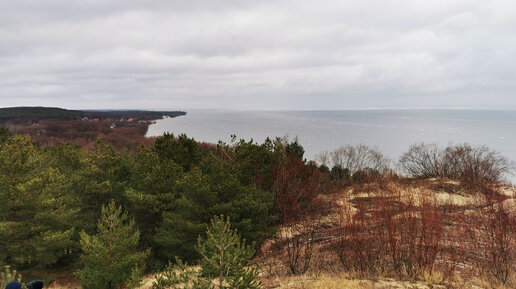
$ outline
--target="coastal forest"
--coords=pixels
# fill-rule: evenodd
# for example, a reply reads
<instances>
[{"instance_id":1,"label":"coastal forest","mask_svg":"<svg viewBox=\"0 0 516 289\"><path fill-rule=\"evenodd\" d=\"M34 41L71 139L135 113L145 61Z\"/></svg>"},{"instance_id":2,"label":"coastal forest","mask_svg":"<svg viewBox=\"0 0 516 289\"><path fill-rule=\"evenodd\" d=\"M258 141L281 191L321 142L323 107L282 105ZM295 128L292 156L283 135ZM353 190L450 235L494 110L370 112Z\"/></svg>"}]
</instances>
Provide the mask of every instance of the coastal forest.
<instances>
[{"instance_id":1,"label":"coastal forest","mask_svg":"<svg viewBox=\"0 0 516 289\"><path fill-rule=\"evenodd\" d=\"M149 125L153 123L158 119L184 116L187 112L179 111L156 111L134 110L87 110L83 111L46 107L9 107L0 109L0 125L8 128L11 133L30 136L32 140L36 141L43 146L50 146L65 142L71 142L79 145L84 148L92 148L99 137L103 139L104 143L111 145L115 150L120 151L124 149L132 153L136 152L142 143L152 146L154 139L145 137Z\"/></svg>"},{"instance_id":2,"label":"coastal forest","mask_svg":"<svg viewBox=\"0 0 516 289\"><path fill-rule=\"evenodd\" d=\"M164 135L128 148L107 143L101 136L87 144L70 141L47 141L0 126L0 265L23 274L23 282L37 277L59 288L267 288L397 288L395 284L417 288L512 288L516 285L516 190L503 178L512 172L512 164L504 157L488 148L460 144L443 147L433 144L413 144L399 160L390 160L375 149L364 146L344 146L337 150L320 154L317 161L305 160L303 146L296 139L268 138L262 142L234 138L228 143L200 143L186 135ZM220 248L221 239L228 243L226 258L212 259L210 248ZM198 272L187 264L201 265L202 271Z\"/></svg>"},{"instance_id":3,"label":"coastal forest","mask_svg":"<svg viewBox=\"0 0 516 289\"><path fill-rule=\"evenodd\" d=\"M80 233L95 235L102 207L113 201L129 213L140 233L138 248L150 249L147 268L161 268L176 257L192 262L199 257L194 250L197 239L205 230L205 226L214 215L225 215L231 219L231 225L249 242L257 246L274 233L274 228L280 221L280 216L274 208L274 171L280 163L292 158L302 158L302 148L296 142L288 143L268 140L260 145L245 141L201 147L193 140L184 135L176 137L169 133L157 138L153 147L142 145L134 155L125 151L117 152L99 138L90 150L81 149L78 144L66 143L43 147L27 136L12 135L3 127L0 139L0 243L2 247L0 254L0 262L22 270L37 268L65 268L76 265L81 252ZM303 164L308 178L309 169Z\"/></svg>"}]
</instances>

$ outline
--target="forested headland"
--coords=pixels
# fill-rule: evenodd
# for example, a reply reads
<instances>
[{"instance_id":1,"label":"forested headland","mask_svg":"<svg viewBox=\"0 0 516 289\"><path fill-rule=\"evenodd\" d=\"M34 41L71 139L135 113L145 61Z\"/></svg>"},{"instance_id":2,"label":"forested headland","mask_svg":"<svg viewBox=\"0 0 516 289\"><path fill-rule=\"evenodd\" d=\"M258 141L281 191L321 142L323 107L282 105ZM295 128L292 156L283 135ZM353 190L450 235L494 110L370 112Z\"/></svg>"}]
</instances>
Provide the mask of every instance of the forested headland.
<instances>
[{"instance_id":1,"label":"forested headland","mask_svg":"<svg viewBox=\"0 0 516 289\"><path fill-rule=\"evenodd\" d=\"M49 107L5 107L0 109L0 122L31 123L38 122L44 120L81 120L84 118L105 120L103 119L122 120L126 120L132 118L136 120L149 120L160 119L164 116L171 117L186 115L186 112L180 111L156 111L134 110L85 110L83 111Z\"/></svg>"},{"instance_id":2,"label":"forested headland","mask_svg":"<svg viewBox=\"0 0 516 289\"><path fill-rule=\"evenodd\" d=\"M15 134L3 126L0 134L0 265L9 265L29 278L41 278L49 282L61 279L78 279L84 288L125 288L131 285L138 287L141 275L159 273L153 288L177 288L173 280L199 282L207 286L194 288L221 288L217 278L245 286L232 288L280 287L285 288L330 288L335 281L359 288L373 288L378 276L403 282L428 284L450 288L468 288L473 284L493 284L509 288L515 284L515 189L504 183L504 176L512 170L511 162L488 148L462 144L445 147L429 144L415 144L395 163L374 149L363 146L345 146L333 152L320 154L318 163L304 159L304 150L300 143L279 138L267 139L262 143L234 138L230 143L205 144L183 135L164 134L149 144L141 143L135 150L116 149L99 137L89 147L67 141L46 145L26 135ZM214 268L213 258L207 252L226 235L236 249L231 254L240 266ZM184 266L184 262L202 265L201 275ZM298 282L298 287L288 287L285 277ZM327 276L303 281L297 276ZM240 270L249 266L261 272ZM174 270L185 272L179 279Z\"/></svg>"},{"instance_id":3,"label":"forested headland","mask_svg":"<svg viewBox=\"0 0 516 289\"><path fill-rule=\"evenodd\" d=\"M154 138L145 138L149 126L157 120L164 118L171 118L186 115L184 111L155 111L133 110L87 110L81 111L47 107L11 107L9 108L0 108L0 125L7 127L12 133L31 136L32 140L36 141L43 146L55 145L65 142L72 142L84 148L92 148L97 138L101 137L105 143L111 145L115 150L120 151L124 149L135 152L142 143L153 146Z\"/></svg>"}]
</instances>

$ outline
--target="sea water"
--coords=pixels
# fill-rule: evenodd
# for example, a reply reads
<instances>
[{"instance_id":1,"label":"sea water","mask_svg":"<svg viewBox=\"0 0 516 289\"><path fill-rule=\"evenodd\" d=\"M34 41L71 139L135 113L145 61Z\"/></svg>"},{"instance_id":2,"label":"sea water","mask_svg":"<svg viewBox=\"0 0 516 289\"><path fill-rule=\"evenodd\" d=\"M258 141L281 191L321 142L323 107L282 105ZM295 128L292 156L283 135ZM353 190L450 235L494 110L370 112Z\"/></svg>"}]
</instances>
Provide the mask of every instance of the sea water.
<instances>
[{"instance_id":1,"label":"sea water","mask_svg":"<svg viewBox=\"0 0 516 289\"><path fill-rule=\"evenodd\" d=\"M308 160L315 159L316 155L324 151L332 151L344 145L364 144L376 148L395 162L413 143L437 143L444 146L451 144L468 143L472 145L485 145L497 151L512 161L516 161L516 111L472 110L340 110L322 111L318 110L292 111L246 111L224 110L190 110L186 116L161 120L149 127L147 136L158 136L168 131L177 135L183 133L199 141L216 143L220 140L226 142L231 141L231 135L236 135L238 139L253 140L261 144L267 137L288 137L291 141L296 137L305 150L305 156Z\"/></svg>"}]
</instances>

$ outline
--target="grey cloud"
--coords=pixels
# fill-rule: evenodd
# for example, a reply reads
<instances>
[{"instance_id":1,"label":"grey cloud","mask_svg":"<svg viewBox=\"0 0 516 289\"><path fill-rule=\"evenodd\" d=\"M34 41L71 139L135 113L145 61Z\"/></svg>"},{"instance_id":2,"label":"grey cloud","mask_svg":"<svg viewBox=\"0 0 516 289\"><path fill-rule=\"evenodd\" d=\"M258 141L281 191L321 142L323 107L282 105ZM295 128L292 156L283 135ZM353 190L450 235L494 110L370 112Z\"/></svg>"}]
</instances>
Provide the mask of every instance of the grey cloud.
<instances>
[{"instance_id":1,"label":"grey cloud","mask_svg":"<svg viewBox=\"0 0 516 289\"><path fill-rule=\"evenodd\" d=\"M516 101L510 96L516 87L513 56L516 49L514 4L510 1L425 1L421 0L407 1L288 1L215 1L115 0L109 1L19 0L5 2L0 13L0 106L21 105L54 105L75 108L207 108L322 108L399 107L467 107L516 108Z\"/></svg>"}]
</instances>

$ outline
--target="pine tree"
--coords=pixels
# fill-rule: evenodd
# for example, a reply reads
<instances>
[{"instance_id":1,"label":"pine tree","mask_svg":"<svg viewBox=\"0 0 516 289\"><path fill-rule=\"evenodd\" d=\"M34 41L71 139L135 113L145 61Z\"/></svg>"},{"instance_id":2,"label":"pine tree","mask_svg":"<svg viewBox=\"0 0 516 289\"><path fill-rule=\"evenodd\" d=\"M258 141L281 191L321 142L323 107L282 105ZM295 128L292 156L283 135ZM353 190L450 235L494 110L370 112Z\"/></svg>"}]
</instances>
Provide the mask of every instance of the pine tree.
<instances>
[{"instance_id":1,"label":"pine tree","mask_svg":"<svg viewBox=\"0 0 516 289\"><path fill-rule=\"evenodd\" d=\"M23 201L23 210L20 210L20 216L23 216L23 221L20 222L20 228L24 226L24 232L19 232L18 237L25 241L19 242L25 246L22 251L27 258L37 265L41 266L48 267L56 263L59 259L65 255L68 250L74 246L73 239L77 217L79 210L77 201L69 191L69 183L63 175L56 169L49 168L42 172L26 183L19 186L20 190L30 198Z\"/></svg>"},{"instance_id":2,"label":"pine tree","mask_svg":"<svg viewBox=\"0 0 516 289\"><path fill-rule=\"evenodd\" d=\"M247 268L254 253L253 249L245 244L245 240L241 240L240 236L236 230L231 229L229 218L225 219L223 215L219 216L215 216L210 222L211 225L207 226L206 239L199 237L198 240L197 250L202 257L201 261L202 275L210 278L217 278L219 288L227 288L244 289L259 288L259 284L255 279L258 275L257 269Z\"/></svg>"},{"instance_id":3,"label":"pine tree","mask_svg":"<svg viewBox=\"0 0 516 289\"><path fill-rule=\"evenodd\" d=\"M125 196L129 205L128 209L130 216L134 217L142 236L141 245L153 248L152 253L152 260L157 264L165 264L169 258L166 257L167 254L161 248L155 240L156 231L160 226L162 222L162 212L173 211L174 200L178 197L177 187L178 180L182 179L182 167L176 164L171 160L160 160L155 150L149 147L142 145L133 160L131 183L126 189Z\"/></svg>"},{"instance_id":4,"label":"pine tree","mask_svg":"<svg viewBox=\"0 0 516 289\"><path fill-rule=\"evenodd\" d=\"M83 253L80 257L84 267L76 272L84 289L100 289L123 288L132 285L138 285L143 268L144 261L150 251L138 252L137 247L140 237L139 231L135 227L134 220L127 221L127 213L122 211L121 207L116 207L114 200L107 206L103 206L101 212L101 218L97 225L97 235L91 236L83 231L80 235Z\"/></svg>"},{"instance_id":5,"label":"pine tree","mask_svg":"<svg viewBox=\"0 0 516 289\"><path fill-rule=\"evenodd\" d=\"M176 265L169 264L164 273L156 277L156 281L153 285L153 289L162 289L166 288L177 289L256 289L260 288L260 283L256 280L258 276L258 269L249 267L249 263L254 253L253 249L245 244L245 240L241 240L240 236L236 230L231 229L229 219L225 219L223 215L219 216L215 216L207 227L206 238L199 237L196 249L201 256L201 270L189 269L187 264L176 258ZM211 281L216 278L216 282Z\"/></svg>"},{"instance_id":6,"label":"pine tree","mask_svg":"<svg viewBox=\"0 0 516 289\"><path fill-rule=\"evenodd\" d=\"M162 214L163 220L156 232L155 240L159 247L160 254L166 256L168 261L176 256L191 261L196 260L199 256L195 250L196 240L199 235L203 233L206 222L213 216L212 209L217 204L217 199L216 192L210 189L210 184L199 168L193 168L190 172L186 173L182 179L178 182L178 188L180 196L176 199L170 201L172 208L168 210L164 210Z\"/></svg>"},{"instance_id":7,"label":"pine tree","mask_svg":"<svg viewBox=\"0 0 516 289\"><path fill-rule=\"evenodd\" d=\"M78 212L77 203L69 192L70 182L56 169L48 168L46 164L46 157L42 149L33 144L28 137L15 136L9 139L0 146L0 248L0 261L20 267L35 266L47 267L57 262L73 245L74 222Z\"/></svg>"},{"instance_id":8,"label":"pine tree","mask_svg":"<svg viewBox=\"0 0 516 289\"><path fill-rule=\"evenodd\" d=\"M116 153L113 147L104 143L101 138L98 138L94 145L92 151L79 160L81 169L77 172L75 189L77 194L81 199L81 214L83 227L86 232L91 234L95 231L95 227L90 220L99 218L99 208L109 203L112 199L116 200L120 203L124 201L123 196L129 180L130 172L130 168L127 162L128 158L127 153ZM127 204L121 203L125 206Z\"/></svg>"},{"instance_id":9,"label":"pine tree","mask_svg":"<svg viewBox=\"0 0 516 289\"><path fill-rule=\"evenodd\" d=\"M4 126L0 126L0 143L1 143L5 141L10 137L12 136L12 134L9 130L9 129Z\"/></svg>"}]
</instances>

